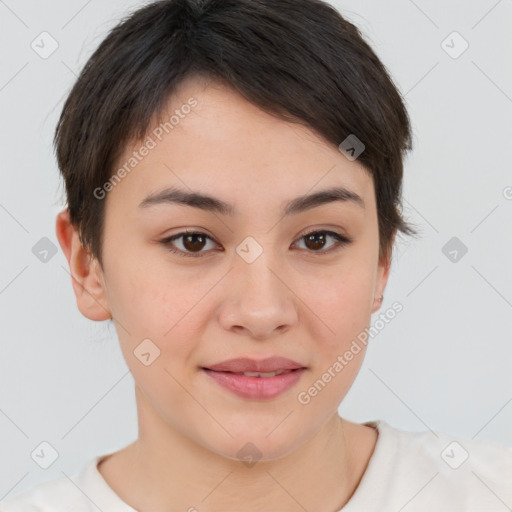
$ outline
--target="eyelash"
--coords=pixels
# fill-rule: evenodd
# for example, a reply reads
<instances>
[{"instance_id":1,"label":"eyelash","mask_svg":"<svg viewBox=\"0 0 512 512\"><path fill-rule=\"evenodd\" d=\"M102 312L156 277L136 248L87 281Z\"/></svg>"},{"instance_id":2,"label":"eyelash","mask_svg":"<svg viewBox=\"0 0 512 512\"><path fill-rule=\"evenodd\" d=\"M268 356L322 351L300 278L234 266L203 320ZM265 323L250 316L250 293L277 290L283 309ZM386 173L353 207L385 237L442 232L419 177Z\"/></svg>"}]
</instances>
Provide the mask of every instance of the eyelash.
<instances>
[{"instance_id":1,"label":"eyelash","mask_svg":"<svg viewBox=\"0 0 512 512\"><path fill-rule=\"evenodd\" d=\"M305 250L315 255L320 255L329 254L334 251L338 250L347 245L352 243L352 239L331 231L325 230L315 230L304 234L297 240L301 240L313 234L326 234L336 239L338 243L326 250L320 250L316 251L310 250ZM204 233L196 231L184 231L161 240L161 244L172 253L182 257L202 257L203 252L196 253L186 252L176 248L171 245L171 242L184 236L189 235L201 235L213 241L212 238Z\"/></svg>"}]
</instances>

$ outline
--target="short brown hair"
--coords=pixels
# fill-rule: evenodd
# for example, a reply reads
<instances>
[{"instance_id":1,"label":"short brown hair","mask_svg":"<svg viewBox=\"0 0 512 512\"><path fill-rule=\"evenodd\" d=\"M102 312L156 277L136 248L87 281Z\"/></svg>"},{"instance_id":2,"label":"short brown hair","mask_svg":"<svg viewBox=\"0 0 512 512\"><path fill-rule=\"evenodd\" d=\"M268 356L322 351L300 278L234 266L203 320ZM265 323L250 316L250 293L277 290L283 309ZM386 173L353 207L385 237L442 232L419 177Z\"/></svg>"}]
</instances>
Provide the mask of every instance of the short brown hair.
<instances>
[{"instance_id":1,"label":"short brown hair","mask_svg":"<svg viewBox=\"0 0 512 512\"><path fill-rule=\"evenodd\" d=\"M401 96L384 66L356 27L345 19L332 6L320 0L160 0L136 10L113 28L87 62L66 100L55 131L54 143L59 167L64 179L71 222L78 230L81 241L101 263L105 202L92 193L112 176L116 162L129 141L144 138L154 115L158 116L177 87L188 76L205 76L230 86L259 108L286 121L303 124L337 147L352 133L366 146L357 159L373 177L377 204L380 256L391 255L393 238L396 231L415 236L416 232L402 217L400 208L404 153L412 148L410 121Z\"/></svg>"}]
</instances>

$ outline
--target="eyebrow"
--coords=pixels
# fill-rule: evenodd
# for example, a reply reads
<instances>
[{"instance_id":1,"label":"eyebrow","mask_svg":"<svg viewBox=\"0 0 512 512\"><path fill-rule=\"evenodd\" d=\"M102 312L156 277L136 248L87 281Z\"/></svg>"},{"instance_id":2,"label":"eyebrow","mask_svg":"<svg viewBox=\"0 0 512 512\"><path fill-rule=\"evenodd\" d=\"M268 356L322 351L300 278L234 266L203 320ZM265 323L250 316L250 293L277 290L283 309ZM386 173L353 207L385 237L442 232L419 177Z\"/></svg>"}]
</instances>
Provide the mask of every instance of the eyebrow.
<instances>
[{"instance_id":1,"label":"eyebrow","mask_svg":"<svg viewBox=\"0 0 512 512\"><path fill-rule=\"evenodd\" d=\"M214 197L206 195L202 193L185 191L174 187L170 187L151 194L144 199L138 206L144 208L164 204L179 204L200 209L205 211L214 212L224 215L235 216L237 212L233 205ZM363 199L356 193L344 187L334 187L317 192L312 194L300 196L288 202L281 211L281 217L297 214L314 208L323 205L335 202L342 202L356 205L364 209L365 205Z\"/></svg>"}]
</instances>

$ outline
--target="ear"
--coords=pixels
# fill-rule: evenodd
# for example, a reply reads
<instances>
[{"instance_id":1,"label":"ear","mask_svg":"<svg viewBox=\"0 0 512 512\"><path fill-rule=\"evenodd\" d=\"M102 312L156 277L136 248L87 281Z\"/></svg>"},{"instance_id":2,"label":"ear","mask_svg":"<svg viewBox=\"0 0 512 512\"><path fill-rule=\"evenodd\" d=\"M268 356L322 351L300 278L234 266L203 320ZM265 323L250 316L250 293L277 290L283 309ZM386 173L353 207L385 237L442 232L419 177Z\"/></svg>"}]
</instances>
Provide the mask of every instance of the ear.
<instances>
[{"instance_id":1,"label":"ear","mask_svg":"<svg viewBox=\"0 0 512 512\"><path fill-rule=\"evenodd\" d=\"M376 285L375 293L374 297L375 297L371 312L372 313L376 312L382 306L382 301L376 300L384 294L384 293L389 276L391 265L391 257L392 249L396 235L396 230L392 235L389 254L381 258L378 265Z\"/></svg>"},{"instance_id":2,"label":"ear","mask_svg":"<svg viewBox=\"0 0 512 512\"><path fill-rule=\"evenodd\" d=\"M89 252L82 246L77 231L70 221L69 212L67 208L57 215L56 224L56 233L61 247L68 262L72 279L72 284L76 298L78 309L86 318L97 321L107 320L112 318L106 295L102 269L97 259L92 257Z\"/></svg>"}]
</instances>

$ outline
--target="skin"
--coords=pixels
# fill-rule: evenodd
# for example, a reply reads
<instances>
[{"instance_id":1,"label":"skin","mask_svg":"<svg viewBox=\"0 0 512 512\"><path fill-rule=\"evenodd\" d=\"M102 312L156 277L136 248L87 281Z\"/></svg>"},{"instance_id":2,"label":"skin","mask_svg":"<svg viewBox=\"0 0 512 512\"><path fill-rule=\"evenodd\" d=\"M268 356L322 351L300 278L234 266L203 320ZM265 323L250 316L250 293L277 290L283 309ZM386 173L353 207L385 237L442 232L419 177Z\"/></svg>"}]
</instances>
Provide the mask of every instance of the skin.
<instances>
[{"instance_id":1,"label":"skin","mask_svg":"<svg viewBox=\"0 0 512 512\"><path fill-rule=\"evenodd\" d=\"M92 320L114 319L123 355L135 381L139 436L132 444L104 459L97 467L108 484L126 503L139 510L248 511L275 510L278 503L281 512L338 510L349 500L360 482L377 441L377 430L341 419L337 410L359 372L365 353L365 346L306 406L298 402L297 394L311 386L370 324L372 314L379 309L389 273L390 257L379 259L377 212L373 180L357 161L351 161L307 127L282 121L258 109L233 90L211 81L187 79L168 103L169 113L184 104L192 95L199 103L106 197L103 255L103 268L83 247L65 209L57 216L57 236L70 267L77 304L82 314ZM289 357L308 367L297 386L270 400L244 400L221 387L199 369L235 357L263 358L274 355ZM139 209L139 203L149 194L171 185L212 195L232 204L239 212L233 218L174 203ZM279 209L292 198L340 184L356 192L364 199L365 209L350 203L334 202L282 219ZM182 232L187 227L211 236L201 245L185 245L184 237L173 241L177 249L203 252L201 257L179 257L159 242L166 237ZM314 230L329 230L353 238L353 242L333 250L337 240L327 237L324 246L305 243L304 235ZM261 255L250 265L236 253L236 247L249 235L264 249ZM147 337L160 349L160 355L147 367L134 354L135 348ZM261 451L261 459L248 468L236 454L249 441ZM141 143L129 144L119 161L120 167Z\"/></svg>"}]
</instances>

